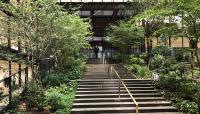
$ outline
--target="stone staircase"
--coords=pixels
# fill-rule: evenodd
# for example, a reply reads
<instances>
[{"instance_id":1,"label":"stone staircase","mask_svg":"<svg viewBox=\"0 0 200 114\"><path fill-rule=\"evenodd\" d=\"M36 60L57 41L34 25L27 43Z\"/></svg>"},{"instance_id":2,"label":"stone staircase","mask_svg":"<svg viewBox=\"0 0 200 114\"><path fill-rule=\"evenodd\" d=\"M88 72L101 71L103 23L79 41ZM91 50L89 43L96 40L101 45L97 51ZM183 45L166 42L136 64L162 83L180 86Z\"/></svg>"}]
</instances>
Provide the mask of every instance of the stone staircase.
<instances>
[{"instance_id":1,"label":"stone staircase","mask_svg":"<svg viewBox=\"0 0 200 114\"><path fill-rule=\"evenodd\" d=\"M73 106L71 112L71 114L129 114L134 113L136 112L135 107L135 105L126 91L122 84L120 84L121 90L120 92L121 94L119 99L118 89L119 87L118 79L115 77L108 76L108 70L104 65L100 64L92 64L89 65L87 65L87 68L85 74L79 82L79 83ZM122 75L122 79L138 103L139 105L139 113L145 114L149 113L154 114L179 114L176 108L172 106L170 102L166 101L159 92L156 91L152 85L152 80L138 79L133 79L133 77L126 75ZM118 70L120 70L120 67L118 67Z\"/></svg>"}]
</instances>

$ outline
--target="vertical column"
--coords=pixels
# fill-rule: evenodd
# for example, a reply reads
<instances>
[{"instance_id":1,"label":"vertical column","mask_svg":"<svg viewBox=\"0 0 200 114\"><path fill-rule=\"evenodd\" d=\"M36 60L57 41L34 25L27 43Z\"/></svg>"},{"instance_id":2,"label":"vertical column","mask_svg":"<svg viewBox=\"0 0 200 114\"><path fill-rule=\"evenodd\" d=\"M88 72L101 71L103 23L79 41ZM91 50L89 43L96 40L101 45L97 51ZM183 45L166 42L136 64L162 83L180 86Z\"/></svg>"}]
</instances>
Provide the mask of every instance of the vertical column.
<instances>
[{"instance_id":1,"label":"vertical column","mask_svg":"<svg viewBox=\"0 0 200 114\"><path fill-rule=\"evenodd\" d=\"M18 66L18 70L20 71L19 74L19 81L18 79L19 82L20 87L21 85L21 79L22 81L21 76L21 63L19 63ZM18 37L18 51L21 52L21 39L22 38Z\"/></svg>"},{"instance_id":2,"label":"vertical column","mask_svg":"<svg viewBox=\"0 0 200 114\"><path fill-rule=\"evenodd\" d=\"M11 65L12 63L10 58L9 61L9 75L8 79L9 89L9 102L11 102L12 96L12 90L11 81L11 77L10 77L12 73L11 71L12 69ZM7 34L8 43L8 47L9 51L8 53L10 53L11 47L11 35L10 31L11 33L10 21L10 17L7 17L8 21L7 19L7 23L8 29L7 30L8 34L7 32L8 36Z\"/></svg>"},{"instance_id":3,"label":"vertical column","mask_svg":"<svg viewBox=\"0 0 200 114\"><path fill-rule=\"evenodd\" d=\"M9 89L9 104L11 102L12 98L12 87L11 83L12 83L11 70L11 61L9 59L9 75L8 79Z\"/></svg>"},{"instance_id":4,"label":"vertical column","mask_svg":"<svg viewBox=\"0 0 200 114\"><path fill-rule=\"evenodd\" d=\"M19 84L21 87L21 80L22 82L21 76L22 72L21 74L21 63L18 64L19 70L18 68L19 72L19 78L18 82L19 80Z\"/></svg>"},{"instance_id":5,"label":"vertical column","mask_svg":"<svg viewBox=\"0 0 200 114\"><path fill-rule=\"evenodd\" d=\"M25 86L27 84L28 80L28 67L26 67L25 70Z\"/></svg>"},{"instance_id":6,"label":"vertical column","mask_svg":"<svg viewBox=\"0 0 200 114\"><path fill-rule=\"evenodd\" d=\"M183 30L184 32L183 28L184 29L183 25L184 27L183 22L183 16L184 16L182 12L182 18L181 22L182 28L181 26L182 31L181 29L182 33L182 49L184 46L184 37Z\"/></svg>"}]
</instances>

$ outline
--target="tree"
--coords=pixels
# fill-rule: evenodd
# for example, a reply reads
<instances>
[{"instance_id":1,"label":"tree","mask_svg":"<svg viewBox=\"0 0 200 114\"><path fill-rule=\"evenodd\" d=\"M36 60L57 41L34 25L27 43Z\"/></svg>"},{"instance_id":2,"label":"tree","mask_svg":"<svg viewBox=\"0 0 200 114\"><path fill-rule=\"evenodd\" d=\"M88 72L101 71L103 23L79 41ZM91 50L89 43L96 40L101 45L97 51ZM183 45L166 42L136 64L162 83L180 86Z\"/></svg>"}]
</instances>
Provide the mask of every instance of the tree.
<instances>
[{"instance_id":1,"label":"tree","mask_svg":"<svg viewBox=\"0 0 200 114\"><path fill-rule=\"evenodd\" d=\"M184 21L184 25L185 25L187 29L186 30L188 37L190 41L190 48L192 49L191 53L192 59L192 64L191 66L193 69L194 65L194 54L196 57L199 65L197 66L200 66L200 61L198 49L198 45L200 34L199 29L200 31L200 25L199 21L200 17L200 1L198 0L192 0L188 1L184 0L179 0L175 2L174 7L177 12L181 12L183 16L182 20Z\"/></svg>"},{"instance_id":2,"label":"tree","mask_svg":"<svg viewBox=\"0 0 200 114\"><path fill-rule=\"evenodd\" d=\"M167 39L168 41L168 46L171 47L171 39L172 37L175 38L179 35L179 31L178 30L177 25L171 24L173 25L166 26L166 25L160 28L159 30L155 31L154 35L155 35L160 38L162 42L164 42L165 47L167 44Z\"/></svg>"},{"instance_id":3,"label":"tree","mask_svg":"<svg viewBox=\"0 0 200 114\"><path fill-rule=\"evenodd\" d=\"M22 48L25 49L28 56L30 58L29 61L33 69L35 65L38 65L39 60L43 58L53 56L56 61L56 66L61 69L64 69L63 66L67 57L76 55L80 49L88 45L86 39L87 35L90 35L90 26L89 21L81 19L77 15L73 14L69 14L68 12L64 12L65 10L53 0L30 0L28 1L23 1L17 4L7 4L1 3L0 6L1 7L10 12L13 16L8 17L12 27L11 34L12 38L15 38L15 40L20 39ZM37 71L33 72L34 78L37 78Z\"/></svg>"},{"instance_id":4,"label":"tree","mask_svg":"<svg viewBox=\"0 0 200 114\"><path fill-rule=\"evenodd\" d=\"M125 55L126 53L127 55L127 51L125 50L129 49L127 48L134 45L139 46L144 37L144 32L143 28L139 27L134 24L130 23L132 22L125 21L121 21L117 24L119 25L111 25L108 30L108 35L109 39L113 46L118 48L121 54Z\"/></svg>"}]
</instances>

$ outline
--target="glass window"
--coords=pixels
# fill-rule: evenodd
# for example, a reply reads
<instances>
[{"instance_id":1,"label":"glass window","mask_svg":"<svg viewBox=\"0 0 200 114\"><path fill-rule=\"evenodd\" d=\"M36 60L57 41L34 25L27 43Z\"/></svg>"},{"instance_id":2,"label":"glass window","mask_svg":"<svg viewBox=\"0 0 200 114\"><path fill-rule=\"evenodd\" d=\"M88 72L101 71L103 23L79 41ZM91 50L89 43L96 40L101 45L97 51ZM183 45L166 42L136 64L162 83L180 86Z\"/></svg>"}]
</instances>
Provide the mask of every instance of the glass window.
<instances>
[{"instance_id":1,"label":"glass window","mask_svg":"<svg viewBox=\"0 0 200 114\"><path fill-rule=\"evenodd\" d=\"M96 10L94 13L94 15L101 16L101 15L106 16L112 15L113 13L113 11L109 10Z\"/></svg>"},{"instance_id":2,"label":"glass window","mask_svg":"<svg viewBox=\"0 0 200 114\"><path fill-rule=\"evenodd\" d=\"M91 14L91 12L89 11L81 11L78 13L82 16L90 16Z\"/></svg>"},{"instance_id":3,"label":"glass window","mask_svg":"<svg viewBox=\"0 0 200 114\"><path fill-rule=\"evenodd\" d=\"M103 2L113 2L113 0L103 0Z\"/></svg>"},{"instance_id":4,"label":"glass window","mask_svg":"<svg viewBox=\"0 0 200 114\"><path fill-rule=\"evenodd\" d=\"M123 2L125 0L114 0L114 2Z\"/></svg>"},{"instance_id":5,"label":"glass window","mask_svg":"<svg viewBox=\"0 0 200 114\"><path fill-rule=\"evenodd\" d=\"M59 0L62 2L71 2L71 0Z\"/></svg>"},{"instance_id":6,"label":"glass window","mask_svg":"<svg viewBox=\"0 0 200 114\"><path fill-rule=\"evenodd\" d=\"M102 0L93 0L93 2L102 2Z\"/></svg>"},{"instance_id":7,"label":"glass window","mask_svg":"<svg viewBox=\"0 0 200 114\"><path fill-rule=\"evenodd\" d=\"M72 2L82 2L82 0L72 0Z\"/></svg>"},{"instance_id":8,"label":"glass window","mask_svg":"<svg viewBox=\"0 0 200 114\"><path fill-rule=\"evenodd\" d=\"M92 2L92 0L82 0L82 2Z\"/></svg>"}]
</instances>

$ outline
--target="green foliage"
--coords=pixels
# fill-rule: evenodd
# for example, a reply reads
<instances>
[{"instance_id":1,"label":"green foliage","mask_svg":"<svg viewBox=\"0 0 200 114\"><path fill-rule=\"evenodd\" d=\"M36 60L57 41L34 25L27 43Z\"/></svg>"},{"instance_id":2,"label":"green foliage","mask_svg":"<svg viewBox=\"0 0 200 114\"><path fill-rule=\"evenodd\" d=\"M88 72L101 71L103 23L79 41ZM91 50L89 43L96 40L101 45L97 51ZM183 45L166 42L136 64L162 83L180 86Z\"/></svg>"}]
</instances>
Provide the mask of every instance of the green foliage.
<instances>
[{"instance_id":1,"label":"green foliage","mask_svg":"<svg viewBox=\"0 0 200 114\"><path fill-rule=\"evenodd\" d=\"M32 107L36 108L41 109L45 106L44 101L44 91L41 85L42 84L40 84L35 81L34 81L30 83L27 87L25 91L25 96L23 96L22 101L25 101L29 109L30 108L34 108Z\"/></svg>"},{"instance_id":2,"label":"green foliage","mask_svg":"<svg viewBox=\"0 0 200 114\"><path fill-rule=\"evenodd\" d=\"M145 63L144 59L143 59L139 57L134 56L136 55L131 55L129 58L128 62L130 63L128 64L133 64L144 65Z\"/></svg>"},{"instance_id":3,"label":"green foliage","mask_svg":"<svg viewBox=\"0 0 200 114\"><path fill-rule=\"evenodd\" d=\"M189 60L190 56L190 51L189 51L186 49L184 49L174 48L175 54L175 59L178 61L189 61L190 59Z\"/></svg>"},{"instance_id":4,"label":"green foliage","mask_svg":"<svg viewBox=\"0 0 200 114\"><path fill-rule=\"evenodd\" d=\"M58 93L60 92L56 90L58 88L54 88L56 89L54 90L50 89L46 91L45 95L47 98L46 97L47 101L46 99L47 104L51 106L52 110L61 109L63 109L65 107L66 101L65 103L66 100L64 96L64 94Z\"/></svg>"},{"instance_id":5,"label":"green foliage","mask_svg":"<svg viewBox=\"0 0 200 114\"><path fill-rule=\"evenodd\" d=\"M126 62L126 63L125 67L127 68L129 72L135 74L136 76L136 78L150 78L151 76L151 72L148 68L148 67L145 66L145 62L144 59L146 59L146 55L144 54L142 55L130 55Z\"/></svg>"},{"instance_id":6,"label":"green foliage","mask_svg":"<svg viewBox=\"0 0 200 114\"><path fill-rule=\"evenodd\" d=\"M179 111L183 111L185 113L194 114L198 114L198 105L194 102L192 102L188 100L184 100L180 99L181 100L177 100L176 106L181 110Z\"/></svg>"},{"instance_id":7,"label":"green foliage","mask_svg":"<svg viewBox=\"0 0 200 114\"><path fill-rule=\"evenodd\" d=\"M151 78L151 71L146 67L142 67L139 71L138 76L141 78L146 78L144 79Z\"/></svg>"},{"instance_id":8,"label":"green foliage","mask_svg":"<svg viewBox=\"0 0 200 114\"><path fill-rule=\"evenodd\" d=\"M129 71L137 75L141 69L142 67L140 65L136 64L133 64L126 66Z\"/></svg>"},{"instance_id":9,"label":"green foliage","mask_svg":"<svg viewBox=\"0 0 200 114\"><path fill-rule=\"evenodd\" d=\"M196 103L198 103L200 99L199 95L200 91L199 87L199 83L194 83L193 80L185 79L177 79L177 73L173 72L169 72L171 73L165 74L166 75L161 74L158 81L155 82L156 87L160 89L163 89L170 92L172 94L172 98L175 100L175 104L178 108L179 109L184 112L187 113L193 114L197 114L198 112L198 105L200 105ZM173 94L174 92L174 96ZM179 100L180 99L182 100Z\"/></svg>"},{"instance_id":10,"label":"green foliage","mask_svg":"<svg viewBox=\"0 0 200 114\"><path fill-rule=\"evenodd\" d=\"M8 31L8 26L3 26L1 30L5 30L2 35L5 37L12 37L12 40L18 41L18 38L21 42L21 48L24 49L26 48L29 55L31 54L32 58L32 62L42 58L53 56L55 60L57 66L62 66L63 62L66 58L66 57L73 56L77 54L81 48L84 48L88 46L88 42L86 40L86 36L91 35L90 31L90 27L89 20L82 19L77 15L66 11L54 0L31 0L28 2L22 1L22 3L16 4L14 5L2 3L0 1L0 7L4 10L11 13L14 16L10 16L7 20L3 20L9 24L11 29Z\"/></svg>"},{"instance_id":11,"label":"green foliage","mask_svg":"<svg viewBox=\"0 0 200 114\"><path fill-rule=\"evenodd\" d=\"M165 63L166 65L166 60L164 56L157 54L153 56L155 57L152 58L151 65L151 69L160 69L164 68Z\"/></svg>"},{"instance_id":12,"label":"green foliage","mask_svg":"<svg viewBox=\"0 0 200 114\"><path fill-rule=\"evenodd\" d=\"M156 87L160 88L161 89L169 90L173 92L176 91L174 92L178 91L178 89L180 86L180 81L176 79L176 75L177 76L174 72L169 73L171 74L160 75L159 80L155 83Z\"/></svg>"},{"instance_id":13,"label":"green foliage","mask_svg":"<svg viewBox=\"0 0 200 114\"><path fill-rule=\"evenodd\" d=\"M75 92L77 84L76 82L73 82L69 83L69 85L64 85L66 84L59 86L61 87L52 87L46 90L45 92L45 96L46 100L45 99L46 104L50 106L53 111L57 114L61 113L62 112L66 112L67 114L69 113L73 103L74 95L75 97Z\"/></svg>"},{"instance_id":14,"label":"green foliage","mask_svg":"<svg viewBox=\"0 0 200 114\"><path fill-rule=\"evenodd\" d=\"M154 54L159 54L164 56L168 56L172 53L169 52L171 52L171 48L167 46L160 45L156 47L152 50L153 55Z\"/></svg>"},{"instance_id":15,"label":"green foliage","mask_svg":"<svg viewBox=\"0 0 200 114\"><path fill-rule=\"evenodd\" d=\"M61 86L59 85L64 84L70 82L70 80L74 80L79 79L82 74L83 71L85 67L85 62L81 59L77 58L76 60L74 57L67 57L63 63L62 68L64 69L57 69L53 71L47 75L45 77L43 81L43 85L46 86Z\"/></svg>"},{"instance_id":16,"label":"green foliage","mask_svg":"<svg viewBox=\"0 0 200 114\"><path fill-rule=\"evenodd\" d=\"M68 79L73 80L79 79L82 74L83 70L84 70L86 62L85 62L81 59L76 59L73 57L71 57L67 59L63 67L64 68L66 68L62 71L66 71L66 75Z\"/></svg>"},{"instance_id":17,"label":"green foliage","mask_svg":"<svg viewBox=\"0 0 200 114\"><path fill-rule=\"evenodd\" d=\"M147 61L147 57L148 59L147 54L148 53L143 53L139 55L139 58L143 59L146 63Z\"/></svg>"},{"instance_id":18,"label":"green foliage","mask_svg":"<svg viewBox=\"0 0 200 114\"><path fill-rule=\"evenodd\" d=\"M150 78L151 74L150 70L147 68L147 67L136 64L132 64L124 66L128 69L128 71L135 74L137 78Z\"/></svg>"},{"instance_id":19,"label":"green foliage","mask_svg":"<svg viewBox=\"0 0 200 114\"><path fill-rule=\"evenodd\" d=\"M117 24L119 25L111 25L109 29L108 30L108 37L110 41L113 45L114 46L118 48L123 54L127 52L124 51L126 50L128 46L130 46L134 44L136 45L140 44L140 43L144 37L144 30L142 28L135 25L129 22L123 21L121 21Z\"/></svg>"},{"instance_id":20,"label":"green foliage","mask_svg":"<svg viewBox=\"0 0 200 114\"><path fill-rule=\"evenodd\" d=\"M180 89L179 87L180 91L180 96L185 99L192 99L194 96L198 91L197 85L191 81L184 81L180 83Z\"/></svg>"},{"instance_id":21,"label":"green foliage","mask_svg":"<svg viewBox=\"0 0 200 114\"><path fill-rule=\"evenodd\" d=\"M46 86L60 86L61 84L68 83L70 80L67 76L66 74L56 71L51 72L49 75L46 75L44 80L43 81L43 85Z\"/></svg>"},{"instance_id":22,"label":"green foliage","mask_svg":"<svg viewBox=\"0 0 200 114\"><path fill-rule=\"evenodd\" d=\"M159 38L159 44L162 45L167 45L168 44L168 40L169 38L173 39L171 38L176 39L178 37L179 33L178 28L176 24L175 25L173 24L169 25L171 24L167 25L166 25L162 27L160 27L160 29L155 32L154 35ZM170 44L169 46L171 46Z\"/></svg>"}]
</instances>

